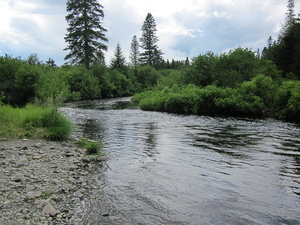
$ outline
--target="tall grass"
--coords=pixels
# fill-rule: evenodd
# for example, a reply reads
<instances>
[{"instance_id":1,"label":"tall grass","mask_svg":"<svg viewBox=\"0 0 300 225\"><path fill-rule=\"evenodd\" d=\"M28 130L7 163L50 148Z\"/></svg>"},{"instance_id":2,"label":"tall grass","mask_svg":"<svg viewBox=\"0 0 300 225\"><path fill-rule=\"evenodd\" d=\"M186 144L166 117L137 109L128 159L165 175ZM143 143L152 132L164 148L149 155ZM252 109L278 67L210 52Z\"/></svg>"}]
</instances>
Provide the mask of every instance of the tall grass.
<instances>
[{"instance_id":1,"label":"tall grass","mask_svg":"<svg viewBox=\"0 0 300 225\"><path fill-rule=\"evenodd\" d=\"M41 107L34 105L29 104L22 108L14 108L10 106L6 105L0 106L0 137L13 138L44 138L52 140L63 140L67 138L70 134L72 130L72 125L70 121L62 115L63 114L56 109L58 108L45 107Z\"/></svg>"}]
</instances>

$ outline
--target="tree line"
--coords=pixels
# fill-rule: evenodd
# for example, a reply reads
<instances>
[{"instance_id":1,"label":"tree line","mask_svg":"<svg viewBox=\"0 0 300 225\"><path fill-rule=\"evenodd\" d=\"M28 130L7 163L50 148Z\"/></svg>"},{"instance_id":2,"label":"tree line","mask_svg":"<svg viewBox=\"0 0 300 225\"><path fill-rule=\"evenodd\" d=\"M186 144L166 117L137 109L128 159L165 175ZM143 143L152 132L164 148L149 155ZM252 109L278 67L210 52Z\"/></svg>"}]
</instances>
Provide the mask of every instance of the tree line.
<instances>
[{"instance_id":1,"label":"tree line","mask_svg":"<svg viewBox=\"0 0 300 225\"><path fill-rule=\"evenodd\" d=\"M0 58L0 102L17 106L24 105L29 102L43 103L47 102L58 103L66 101L106 98L136 95L133 100L139 103L143 109L192 114L213 114L267 116L273 116L284 119L299 120L300 110L300 76L299 72L300 58L300 21L294 12L294 0L288 0L288 9L286 22L279 37L274 42L270 37L267 45L260 55L250 49L238 48L219 55L209 52L200 55L190 60L165 60L162 53L157 44L158 40L155 19L149 12L142 26L142 37L133 36L130 54L130 63L127 63L119 42L109 65L105 64L104 53L107 49L106 42L108 41L104 34L107 30L101 25L104 17L103 7L95 0L68 0L67 5L68 14L66 18L68 25L66 39L68 53L65 58L67 64L59 67L55 65L55 61L50 58L45 63L40 61L35 53L31 55L26 59L16 58L6 55Z\"/></svg>"},{"instance_id":2,"label":"tree line","mask_svg":"<svg viewBox=\"0 0 300 225\"><path fill-rule=\"evenodd\" d=\"M246 116L253 116L257 117L264 116L273 117L287 120L300 121L300 15L296 16L294 12L294 8L295 4L294 0L288 0L288 8L286 21L279 36L276 41L268 40L268 46L265 47L261 55L249 49L237 48L226 53L216 55L211 52L195 57L192 61L190 66L180 70L173 70L166 74L158 81L158 85L153 89L135 95L132 100L145 110L151 110L184 114L211 115Z\"/></svg>"}]
</instances>

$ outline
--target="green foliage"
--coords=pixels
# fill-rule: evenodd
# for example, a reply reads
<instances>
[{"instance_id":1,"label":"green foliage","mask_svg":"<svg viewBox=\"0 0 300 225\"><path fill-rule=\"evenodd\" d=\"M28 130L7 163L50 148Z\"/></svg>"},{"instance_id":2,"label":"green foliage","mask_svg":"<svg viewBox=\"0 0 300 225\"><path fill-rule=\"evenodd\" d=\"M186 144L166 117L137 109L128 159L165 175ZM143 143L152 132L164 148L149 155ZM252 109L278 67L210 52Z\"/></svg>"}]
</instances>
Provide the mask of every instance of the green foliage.
<instances>
[{"instance_id":1,"label":"green foliage","mask_svg":"<svg viewBox=\"0 0 300 225\"><path fill-rule=\"evenodd\" d=\"M211 52L208 52L204 55L200 55L197 57L193 59L192 64L187 70L186 76L184 78L184 83L189 84L194 84L200 86L204 86L211 85L213 81L212 77L214 73L216 64L218 57L216 56Z\"/></svg>"},{"instance_id":2,"label":"green foliage","mask_svg":"<svg viewBox=\"0 0 300 225\"><path fill-rule=\"evenodd\" d=\"M107 31L102 25L102 21L104 17L103 6L99 4L97 0L89 0L81 1L67 0L67 12L70 13L66 16L66 20L68 23L68 27L67 29L68 33L65 38L65 39L68 44L67 48L64 50L70 50L70 52L65 58L65 60L70 60L70 63L76 65L80 64L85 66L86 68L90 68L94 62L104 62L104 55L103 51L107 51L107 46L99 41L106 42L109 40L105 37L104 32Z\"/></svg>"},{"instance_id":3,"label":"green foliage","mask_svg":"<svg viewBox=\"0 0 300 225\"><path fill-rule=\"evenodd\" d=\"M269 108L274 107L274 105L276 98L277 88L278 90L277 84L271 79L273 78L260 74L259 74L250 81L243 82L240 88L240 92L245 96L243 97L249 101L252 101L252 99L257 100L257 97L259 97L263 103L264 104L264 108Z\"/></svg>"},{"instance_id":4,"label":"green foliage","mask_svg":"<svg viewBox=\"0 0 300 225\"><path fill-rule=\"evenodd\" d=\"M117 69L122 70L125 66L126 68L126 59L124 55L123 54L120 44L118 43L116 47L116 49L114 53L114 56L111 61L110 67L113 69Z\"/></svg>"},{"instance_id":5,"label":"green foliage","mask_svg":"<svg viewBox=\"0 0 300 225\"><path fill-rule=\"evenodd\" d=\"M282 72L283 77L288 79L292 73L294 77L299 80L300 78L300 20L289 18L289 21L284 28L283 35L279 36L278 40L273 42L269 41L269 46L264 48L263 54L263 58L271 60L276 64L278 70Z\"/></svg>"},{"instance_id":6,"label":"green foliage","mask_svg":"<svg viewBox=\"0 0 300 225\"><path fill-rule=\"evenodd\" d=\"M140 55L139 49L139 45L138 40L136 36L137 35L134 35L131 43L131 50L130 55L131 67L132 65L135 69L138 66L139 62L139 53Z\"/></svg>"},{"instance_id":7,"label":"green foliage","mask_svg":"<svg viewBox=\"0 0 300 225\"><path fill-rule=\"evenodd\" d=\"M43 191L41 194L40 198L43 199L47 199L53 195L55 193L51 190L45 190L47 191Z\"/></svg>"},{"instance_id":8,"label":"green foliage","mask_svg":"<svg viewBox=\"0 0 300 225\"><path fill-rule=\"evenodd\" d=\"M70 87L65 76L64 75L63 70L51 67L49 68L43 68L43 72L41 75L38 86L36 92L36 97L38 102L41 102L41 104L45 104L49 102L51 103L49 104L59 104L63 102L72 97L70 89Z\"/></svg>"},{"instance_id":9,"label":"green foliage","mask_svg":"<svg viewBox=\"0 0 300 225\"><path fill-rule=\"evenodd\" d=\"M141 86L141 88L145 89L146 88L150 88L156 86L159 78L160 78L160 74L152 67L148 65L138 68L136 73L137 81Z\"/></svg>"},{"instance_id":10,"label":"green foliage","mask_svg":"<svg viewBox=\"0 0 300 225\"><path fill-rule=\"evenodd\" d=\"M92 154L96 154L98 155L100 154L100 150L102 147L102 145L100 143L89 140L85 137L83 137L77 141L77 143L80 147L85 149L87 150L87 154L92 155Z\"/></svg>"},{"instance_id":11,"label":"green foliage","mask_svg":"<svg viewBox=\"0 0 300 225\"><path fill-rule=\"evenodd\" d=\"M282 119L284 119L300 121L300 81L286 81L282 83L282 84L279 88L278 95L278 99L277 103L278 107L278 112L277 116Z\"/></svg>"},{"instance_id":12,"label":"green foliage","mask_svg":"<svg viewBox=\"0 0 300 225\"><path fill-rule=\"evenodd\" d=\"M243 97L236 89L228 88L221 88L214 86L209 86L202 88L192 85L181 87L175 85L171 88L165 88L164 90L150 91L136 95L132 99L133 102L138 103L143 110L151 110L184 114L194 114L225 115L260 115L259 106L257 102L248 102Z\"/></svg>"},{"instance_id":13,"label":"green foliage","mask_svg":"<svg viewBox=\"0 0 300 225\"><path fill-rule=\"evenodd\" d=\"M72 130L72 126L71 122L64 117L57 109L53 108L45 107L41 107L34 105L29 104L22 108L14 108L10 106L6 105L0 106L0 137L17 138L23 137L42 138L46 138L52 140L62 140L67 139L70 134Z\"/></svg>"},{"instance_id":14,"label":"green foliage","mask_svg":"<svg viewBox=\"0 0 300 225\"><path fill-rule=\"evenodd\" d=\"M186 74L184 71L176 70L166 70L164 71L160 71L161 75L162 74L161 78L158 80L158 84L156 88L161 89L167 87L171 88L174 84L181 86L179 85L183 85L184 81L185 77L186 79ZM165 74L163 74L161 73L165 72Z\"/></svg>"},{"instance_id":15,"label":"green foliage","mask_svg":"<svg viewBox=\"0 0 300 225\"><path fill-rule=\"evenodd\" d=\"M214 82L217 86L226 87L230 87L235 88L244 81L249 81L257 74L257 70L259 70L260 64L259 65L260 60L253 51L246 49L238 48L228 53L221 54L219 58L216 62L215 69L212 75Z\"/></svg>"},{"instance_id":16,"label":"green foliage","mask_svg":"<svg viewBox=\"0 0 300 225\"><path fill-rule=\"evenodd\" d=\"M100 98L100 95L101 91L98 84L98 79L93 75L92 71L87 69L83 66L74 66L70 67L66 67L65 73L66 79L70 87L70 92L80 93L80 97L82 100L85 99L95 99Z\"/></svg>"},{"instance_id":17,"label":"green foliage","mask_svg":"<svg viewBox=\"0 0 300 225\"><path fill-rule=\"evenodd\" d=\"M140 61L142 65L148 65L156 67L157 66L161 63L162 59L161 55L162 55L161 49L160 51L157 46L158 38L156 34L157 29L156 28L156 23L154 18L151 13L148 13L142 26L142 36L140 39L141 45L140 45L144 50L145 51L140 54Z\"/></svg>"}]
</instances>

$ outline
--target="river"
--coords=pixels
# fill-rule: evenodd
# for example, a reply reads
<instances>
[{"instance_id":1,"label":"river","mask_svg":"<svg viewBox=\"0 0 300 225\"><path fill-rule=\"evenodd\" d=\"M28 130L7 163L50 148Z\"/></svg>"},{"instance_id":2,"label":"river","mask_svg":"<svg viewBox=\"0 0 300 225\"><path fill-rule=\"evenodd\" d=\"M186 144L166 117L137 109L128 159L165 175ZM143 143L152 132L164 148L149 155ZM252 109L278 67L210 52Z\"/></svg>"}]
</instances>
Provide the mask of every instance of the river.
<instances>
[{"instance_id":1,"label":"river","mask_svg":"<svg viewBox=\"0 0 300 225\"><path fill-rule=\"evenodd\" d=\"M78 224L212 224L300 224L300 125L272 119L258 119L179 115L144 111L130 106L130 97L108 100L84 101L66 104L61 109L76 125L75 137L85 136L102 142L104 151L108 152L109 160L89 177L95 181L94 193L88 198L84 198L78 206L77 220Z\"/></svg>"}]
</instances>

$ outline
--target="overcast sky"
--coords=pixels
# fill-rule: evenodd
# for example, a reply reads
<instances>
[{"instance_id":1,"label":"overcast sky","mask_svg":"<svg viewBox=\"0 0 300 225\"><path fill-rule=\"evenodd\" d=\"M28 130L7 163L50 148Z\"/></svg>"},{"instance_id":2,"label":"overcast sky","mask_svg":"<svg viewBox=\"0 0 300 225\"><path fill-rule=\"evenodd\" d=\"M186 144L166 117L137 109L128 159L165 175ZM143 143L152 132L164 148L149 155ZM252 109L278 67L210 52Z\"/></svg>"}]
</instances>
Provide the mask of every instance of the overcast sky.
<instances>
[{"instance_id":1,"label":"overcast sky","mask_svg":"<svg viewBox=\"0 0 300 225\"><path fill-rule=\"evenodd\" d=\"M287 8L287 0L183 0L98 0L104 8L105 17L102 25L108 30L105 34L109 40L105 63L109 63L118 42L119 42L124 54L128 59L131 41L134 35L141 36L141 27L148 12L154 16L157 26L158 45L164 54L164 59L179 59L192 58L201 54L211 51L217 54L235 48L239 46L256 50L264 47L269 36L276 38L284 21ZM62 50L67 46L64 41L67 25L65 20L67 0L0 0L0 55L8 54L17 57L27 58L30 53L37 53L40 60L45 61L50 57L55 60L56 64L61 65L65 62L64 58L67 52ZM296 0L295 14L300 12L300 4Z\"/></svg>"}]
</instances>

